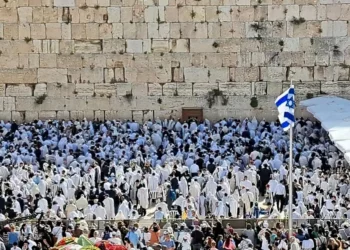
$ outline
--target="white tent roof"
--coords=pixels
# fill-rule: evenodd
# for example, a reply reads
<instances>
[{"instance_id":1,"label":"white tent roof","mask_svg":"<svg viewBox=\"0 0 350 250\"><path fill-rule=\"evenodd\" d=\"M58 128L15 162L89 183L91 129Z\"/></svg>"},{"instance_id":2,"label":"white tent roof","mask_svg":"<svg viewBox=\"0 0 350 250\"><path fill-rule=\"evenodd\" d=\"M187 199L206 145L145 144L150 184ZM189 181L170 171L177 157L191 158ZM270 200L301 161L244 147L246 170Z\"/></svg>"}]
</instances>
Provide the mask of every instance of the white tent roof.
<instances>
[{"instance_id":1,"label":"white tent roof","mask_svg":"<svg viewBox=\"0 0 350 250\"><path fill-rule=\"evenodd\" d=\"M346 160L350 162L350 101L342 98L331 96L325 96L323 97L319 97L303 101L300 104L305 107L313 116L321 122L322 126L325 130L329 132L330 139L334 142L336 147L344 153Z\"/></svg>"}]
</instances>

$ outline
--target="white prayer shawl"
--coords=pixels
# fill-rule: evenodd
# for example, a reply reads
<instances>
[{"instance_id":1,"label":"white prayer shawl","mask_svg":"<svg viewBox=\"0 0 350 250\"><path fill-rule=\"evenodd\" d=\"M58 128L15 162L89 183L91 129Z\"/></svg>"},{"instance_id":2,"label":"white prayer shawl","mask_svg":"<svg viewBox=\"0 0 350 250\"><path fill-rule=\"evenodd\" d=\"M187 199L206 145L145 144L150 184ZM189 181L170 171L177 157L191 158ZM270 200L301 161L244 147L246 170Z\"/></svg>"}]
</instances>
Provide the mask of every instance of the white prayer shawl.
<instances>
[{"instance_id":1,"label":"white prayer shawl","mask_svg":"<svg viewBox=\"0 0 350 250\"><path fill-rule=\"evenodd\" d=\"M199 183L195 181L192 178L190 188L190 193L192 197L194 197L195 200L199 200L198 199L200 195L201 189Z\"/></svg>"},{"instance_id":2,"label":"white prayer shawl","mask_svg":"<svg viewBox=\"0 0 350 250\"><path fill-rule=\"evenodd\" d=\"M172 205L175 206L180 206L183 210L184 206L184 203L186 200L183 195L180 195L173 203Z\"/></svg>"},{"instance_id":3,"label":"white prayer shawl","mask_svg":"<svg viewBox=\"0 0 350 250\"><path fill-rule=\"evenodd\" d=\"M69 196L67 184L65 181L63 182L59 185L62 190L63 193L67 200Z\"/></svg>"},{"instance_id":4,"label":"white prayer shawl","mask_svg":"<svg viewBox=\"0 0 350 250\"><path fill-rule=\"evenodd\" d=\"M140 206L145 209L148 209L149 207L149 193L147 188L144 187L139 189L137 195L139 197L137 197L140 203Z\"/></svg>"},{"instance_id":5,"label":"white prayer shawl","mask_svg":"<svg viewBox=\"0 0 350 250\"><path fill-rule=\"evenodd\" d=\"M102 220L106 219L107 213L106 214L106 209L103 207L99 205L99 207L98 205L94 212L97 218L98 217L102 219Z\"/></svg>"},{"instance_id":6,"label":"white prayer shawl","mask_svg":"<svg viewBox=\"0 0 350 250\"><path fill-rule=\"evenodd\" d=\"M129 213L130 211L128 203L128 201L124 200L120 206L119 207L118 213L120 211L121 211L124 217L127 218L128 218Z\"/></svg>"},{"instance_id":7,"label":"white prayer shawl","mask_svg":"<svg viewBox=\"0 0 350 250\"><path fill-rule=\"evenodd\" d=\"M225 212L224 205L222 201L219 201L217 204L216 209L215 207L214 215L217 217L225 216Z\"/></svg>"},{"instance_id":8,"label":"white prayer shawl","mask_svg":"<svg viewBox=\"0 0 350 250\"><path fill-rule=\"evenodd\" d=\"M211 176L210 176L208 181L204 189L205 192L209 194L209 193L214 194L216 194L217 190L217 183L215 182L213 177Z\"/></svg>"},{"instance_id":9,"label":"white prayer shawl","mask_svg":"<svg viewBox=\"0 0 350 250\"><path fill-rule=\"evenodd\" d=\"M206 214L205 204L206 200L206 197L203 195L202 194L199 198L199 215L201 218L205 218Z\"/></svg>"},{"instance_id":10,"label":"white prayer shawl","mask_svg":"<svg viewBox=\"0 0 350 250\"><path fill-rule=\"evenodd\" d=\"M159 183L159 179L157 175L151 175L150 177L149 175L148 181L148 185L149 191L156 191L158 187Z\"/></svg>"},{"instance_id":11,"label":"white prayer shawl","mask_svg":"<svg viewBox=\"0 0 350 250\"><path fill-rule=\"evenodd\" d=\"M112 198L108 197L104 199L103 203L106 211L107 219L109 220L114 218L115 216L115 211L114 202Z\"/></svg>"},{"instance_id":12,"label":"white prayer shawl","mask_svg":"<svg viewBox=\"0 0 350 250\"><path fill-rule=\"evenodd\" d=\"M182 196L187 197L189 192L188 188L188 184L186 178L183 176L182 175L179 185L180 192L184 195Z\"/></svg>"},{"instance_id":13,"label":"white prayer shawl","mask_svg":"<svg viewBox=\"0 0 350 250\"><path fill-rule=\"evenodd\" d=\"M230 210L231 215L233 218L237 218L239 216L237 215L238 209L238 202L233 195L230 195L228 198L229 208L229 212Z\"/></svg>"},{"instance_id":14,"label":"white prayer shawl","mask_svg":"<svg viewBox=\"0 0 350 250\"><path fill-rule=\"evenodd\" d=\"M44 198L43 198L39 200L38 202L38 206L45 214L48 210L48 203L46 199Z\"/></svg>"}]
</instances>

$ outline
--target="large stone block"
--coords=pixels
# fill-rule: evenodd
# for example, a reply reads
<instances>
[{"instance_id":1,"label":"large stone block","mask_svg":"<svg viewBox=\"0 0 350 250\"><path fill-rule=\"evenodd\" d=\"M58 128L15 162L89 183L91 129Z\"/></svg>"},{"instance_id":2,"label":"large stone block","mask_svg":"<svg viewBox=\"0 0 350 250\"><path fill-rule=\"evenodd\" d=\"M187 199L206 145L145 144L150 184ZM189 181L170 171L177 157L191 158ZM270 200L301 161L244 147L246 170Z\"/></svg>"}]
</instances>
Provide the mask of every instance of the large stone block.
<instances>
[{"instance_id":1,"label":"large stone block","mask_svg":"<svg viewBox=\"0 0 350 250\"><path fill-rule=\"evenodd\" d=\"M23 83L27 84L28 83L37 83L38 80L37 75L37 70L35 69L0 69L0 83L15 83L13 84Z\"/></svg>"},{"instance_id":2,"label":"large stone block","mask_svg":"<svg viewBox=\"0 0 350 250\"><path fill-rule=\"evenodd\" d=\"M202 68L184 68L184 73L185 81L188 82L202 82L202 83L210 81L209 80L209 78L208 69Z\"/></svg>"},{"instance_id":3,"label":"large stone block","mask_svg":"<svg viewBox=\"0 0 350 250\"><path fill-rule=\"evenodd\" d=\"M88 41L80 40L75 40L74 43L74 49L75 53L80 53L84 54L85 53L89 54L90 53L99 53L102 51L102 47L101 40L92 40Z\"/></svg>"},{"instance_id":4,"label":"large stone block","mask_svg":"<svg viewBox=\"0 0 350 250\"><path fill-rule=\"evenodd\" d=\"M18 19L17 10L16 8L0 8L0 23L17 23L17 17Z\"/></svg>"},{"instance_id":5,"label":"large stone block","mask_svg":"<svg viewBox=\"0 0 350 250\"><path fill-rule=\"evenodd\" d=\"M31 96L33 95L31 86L28 86L23 84L15 85L11 84L6 86L6 96L10 96L14 97L19 96Z\"/></svg>"},{"instance_id":6,"label":"large stone block","mask_svg":"<svg viewBox=\"0 0 350 250\"><path fill-rule=\"evenodd\" d=\"M51 69L47 68L49 69L39 69L38 72L38 80L39 82L54 83L67 83L67 69Z\"/></svg>"}]
</instances>

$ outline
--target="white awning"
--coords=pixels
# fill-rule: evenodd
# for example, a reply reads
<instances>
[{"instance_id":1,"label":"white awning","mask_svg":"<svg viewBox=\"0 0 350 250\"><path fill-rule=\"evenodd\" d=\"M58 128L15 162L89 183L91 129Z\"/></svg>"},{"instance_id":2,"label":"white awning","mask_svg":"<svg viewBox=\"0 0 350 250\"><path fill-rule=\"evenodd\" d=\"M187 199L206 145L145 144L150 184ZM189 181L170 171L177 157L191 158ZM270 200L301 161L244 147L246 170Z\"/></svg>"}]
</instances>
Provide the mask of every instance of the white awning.
<instances>
[{"instance_id":1,"label":"white awning","mask_svg":"<svg viewBox=\"0 0 350 250\"><path fill-rule=\"evenodd\" d=\"M308 112L310 112L314 117L320 121L322 126L329 134L331 140L334 141L335 145L339 150L343 152L346 160L350 163L350 101L342 98L331 96L325 96L323 97L319 97L303 101L301 101L300 105L306 107Z\"/></svg>"}]
</instances>

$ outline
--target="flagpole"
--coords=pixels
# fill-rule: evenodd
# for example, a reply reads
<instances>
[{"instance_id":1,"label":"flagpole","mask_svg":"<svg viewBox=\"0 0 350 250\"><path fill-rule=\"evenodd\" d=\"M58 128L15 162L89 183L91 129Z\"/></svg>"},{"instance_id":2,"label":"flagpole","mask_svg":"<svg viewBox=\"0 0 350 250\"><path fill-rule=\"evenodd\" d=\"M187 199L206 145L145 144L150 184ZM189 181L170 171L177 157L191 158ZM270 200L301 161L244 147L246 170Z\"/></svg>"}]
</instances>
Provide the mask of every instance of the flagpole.
<instances>
[{"instance_id":1,"label":"flagpole","mask_svg":"<svg viewBox=\"0 0 350 250\"><path fill-rule=\"evenodd\" d=\"M288 215L289 219L289 237L293 236L292 235L293 222L292 219L292 200L293 193L292 189L293 183L293 174L292 170L293 160L293 126L290 126L289 131L290 131L289 148L289 190L289 213ZM291 81L291 87L292 85L292 79Z\"/></svg>"}]
</instances>

